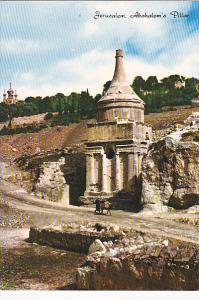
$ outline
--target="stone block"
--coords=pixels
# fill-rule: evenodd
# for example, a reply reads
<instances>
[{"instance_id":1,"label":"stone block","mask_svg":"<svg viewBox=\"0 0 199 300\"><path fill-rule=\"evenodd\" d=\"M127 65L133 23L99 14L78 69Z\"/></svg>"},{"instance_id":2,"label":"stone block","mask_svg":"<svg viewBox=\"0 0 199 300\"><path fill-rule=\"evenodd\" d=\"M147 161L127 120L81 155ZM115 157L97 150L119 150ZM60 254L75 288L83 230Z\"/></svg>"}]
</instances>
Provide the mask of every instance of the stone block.
<instances>
[{"instance_id":1,"label":"stone block","mask_svg":"<svg viewBox=\"0 0 199 300\"><path fill-rule=\"evenodd\" d=\"M91 245L89 248L89 252L87 253L91 254L99 251L100 252L106 252L106 249L102 242L98 239L96 239Z\"/></svg>"}]
</instances>

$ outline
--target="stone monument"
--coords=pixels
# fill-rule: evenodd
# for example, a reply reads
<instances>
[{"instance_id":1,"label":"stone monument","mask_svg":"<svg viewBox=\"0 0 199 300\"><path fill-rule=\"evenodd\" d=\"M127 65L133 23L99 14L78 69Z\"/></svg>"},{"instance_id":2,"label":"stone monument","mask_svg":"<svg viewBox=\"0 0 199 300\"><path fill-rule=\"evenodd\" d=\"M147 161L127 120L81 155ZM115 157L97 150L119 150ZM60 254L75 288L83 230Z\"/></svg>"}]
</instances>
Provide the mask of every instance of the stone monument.
<instances>
[{"instance_id":1,"label":"stone monument","mask_svg":"<svg viewBox=\"0 0 199 300\"><path fill-rule=\"evenodd\" d=\"M126 76L124 70L122 49L116 50L116 59L114 75L109 88L102 98L97 102L97 120L87 123L88 139L86 142L86 190L84 196L80 198L80 203L85 204L91 203L98 197L102 199L116 199L120 202L124 199L133 203L139 202L140 186L140 179L142 159L143 155L147 152L147 149L151 135L151 128L144 125L144 103L127 83Z\"/></svg>"}]
</instances>

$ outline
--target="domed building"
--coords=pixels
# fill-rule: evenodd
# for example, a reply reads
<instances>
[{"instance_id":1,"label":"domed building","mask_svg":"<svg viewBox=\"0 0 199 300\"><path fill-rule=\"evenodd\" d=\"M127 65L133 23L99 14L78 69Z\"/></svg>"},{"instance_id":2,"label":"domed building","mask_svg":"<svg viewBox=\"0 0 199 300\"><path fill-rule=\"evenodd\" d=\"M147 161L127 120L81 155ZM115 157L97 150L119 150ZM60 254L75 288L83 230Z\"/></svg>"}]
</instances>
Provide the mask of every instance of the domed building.
<instances>
[{"instance_id":1,"label":"domed building","mask_svg":"<svg viewBox=\"0 0 199 300\"><path fill-rule=\"evenodd\" d=\"M86 145L86 190L84 196L79 200L86 203L91 202L97 198L114 198L120 201L128 200L135 203L138 201L140 190L140 179L142 158L147 149L151 134L151 127L144 126L144 104L143 100L139 98L133 90L128 84L124 70L123 61L123 54L121 49L116 50L116 59L114 75L109 88L103 97L97 102L97 121L87 123L88 138Z\"/></svg>"},{"instance_id":2,"label":"domed building","mask_svg":"<svg viewBox=\"0 0 199 300\"><path fill-rule=\"evenodd\" d=\"M175 83L175 88L181 89L179 88L185 87L185 80L180 76L176 82Z\"/></svg>"},{"instance_id":3,"label":"domed building","mask_svg":"<svg viewBox=\"0 0 199 300\"><path fill-rule=\"evenodd\" d=\"M17 104L15 103L19 100L17 99L18 97L16 89L14 93L14 91L11 86L11 81L10 83L10 87L7 91L7 94L5 89L4 91L3 96L3 103L7 104L8 105L13 104Z\"/></svg>"}]
</instances>

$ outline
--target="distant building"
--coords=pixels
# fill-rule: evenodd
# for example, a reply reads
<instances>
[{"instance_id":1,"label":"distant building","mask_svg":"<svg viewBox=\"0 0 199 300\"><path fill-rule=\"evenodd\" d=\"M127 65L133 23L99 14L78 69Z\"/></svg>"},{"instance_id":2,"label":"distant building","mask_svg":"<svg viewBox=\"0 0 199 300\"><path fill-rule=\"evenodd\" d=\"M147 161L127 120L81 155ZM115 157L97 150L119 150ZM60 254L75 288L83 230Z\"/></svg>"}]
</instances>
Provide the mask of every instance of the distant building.
<instances>
[{"instance_id":1,"label":"distant building","mask_svg":"<svg viewBox=\"0 0 199 300\"><path fill-rule=\"evenodd\" d=\"M182 79L182 77L178 77L180 78L175 82L175 88L180 88L185 87L185 80Z\"/></svg>"},{"instance_id":2,"label":"distant building","mask_svg":"<svg viewBox=\"0 0 199 300\"><path fill-rule=\"evenodd\" d=\"M18 97L16 89L14 93L14 91L11 86L11 81L10 83L10 87L8 91L7 90L7 94L5 89L4 91L3 96L3 103L7 104L8 105L12 104L16 104L17 100L18 102Z\"/></svg>"}]
</instances>

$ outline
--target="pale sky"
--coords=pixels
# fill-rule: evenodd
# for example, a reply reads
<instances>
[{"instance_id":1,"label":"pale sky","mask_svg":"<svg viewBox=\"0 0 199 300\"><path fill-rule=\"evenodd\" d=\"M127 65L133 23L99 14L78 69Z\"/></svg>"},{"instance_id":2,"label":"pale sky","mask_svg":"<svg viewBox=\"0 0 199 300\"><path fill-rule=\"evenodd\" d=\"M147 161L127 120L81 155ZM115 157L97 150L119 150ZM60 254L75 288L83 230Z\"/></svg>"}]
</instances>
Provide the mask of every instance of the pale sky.
<instances>
[{"instance_id":1,"label":"pale sky","mask_svg":"<svg viewBox=\"0 0 199 300\"><path fill-rule=\"evenodd\" d=\"M102 92L102 86L107 80L111 80L113 75L116 49L122 48L124 52L124 64L129 84L133 81L134 77L140 75L146 78L151 75L155 75L159 78L173 74L180 74L186 77L198 77L199 63L198 55L199 51L198 42L198 32L199 24L198 19L199 3L188 1L152 1L130 1L126 2L106 1L102 2L66 1L33 2L17 1L0 1L0 41L1 45L0 68L1 72L0 81L0 87L1 99L4 88L8 89L10 80L13 84L13 88L17 89L20 100L30 96L50 96L60 92L67 95L74 91L79 92L88 88L92 95ZM143 13L166 14L166 18L155 19L151 18L128 18L137 12ZM126 14L126 19L106 18L94 20L95 11L99 11L103 14ZM186 18L174 18L170 14L174 10L190 16Z\"/></svg>"}]
</instances>

